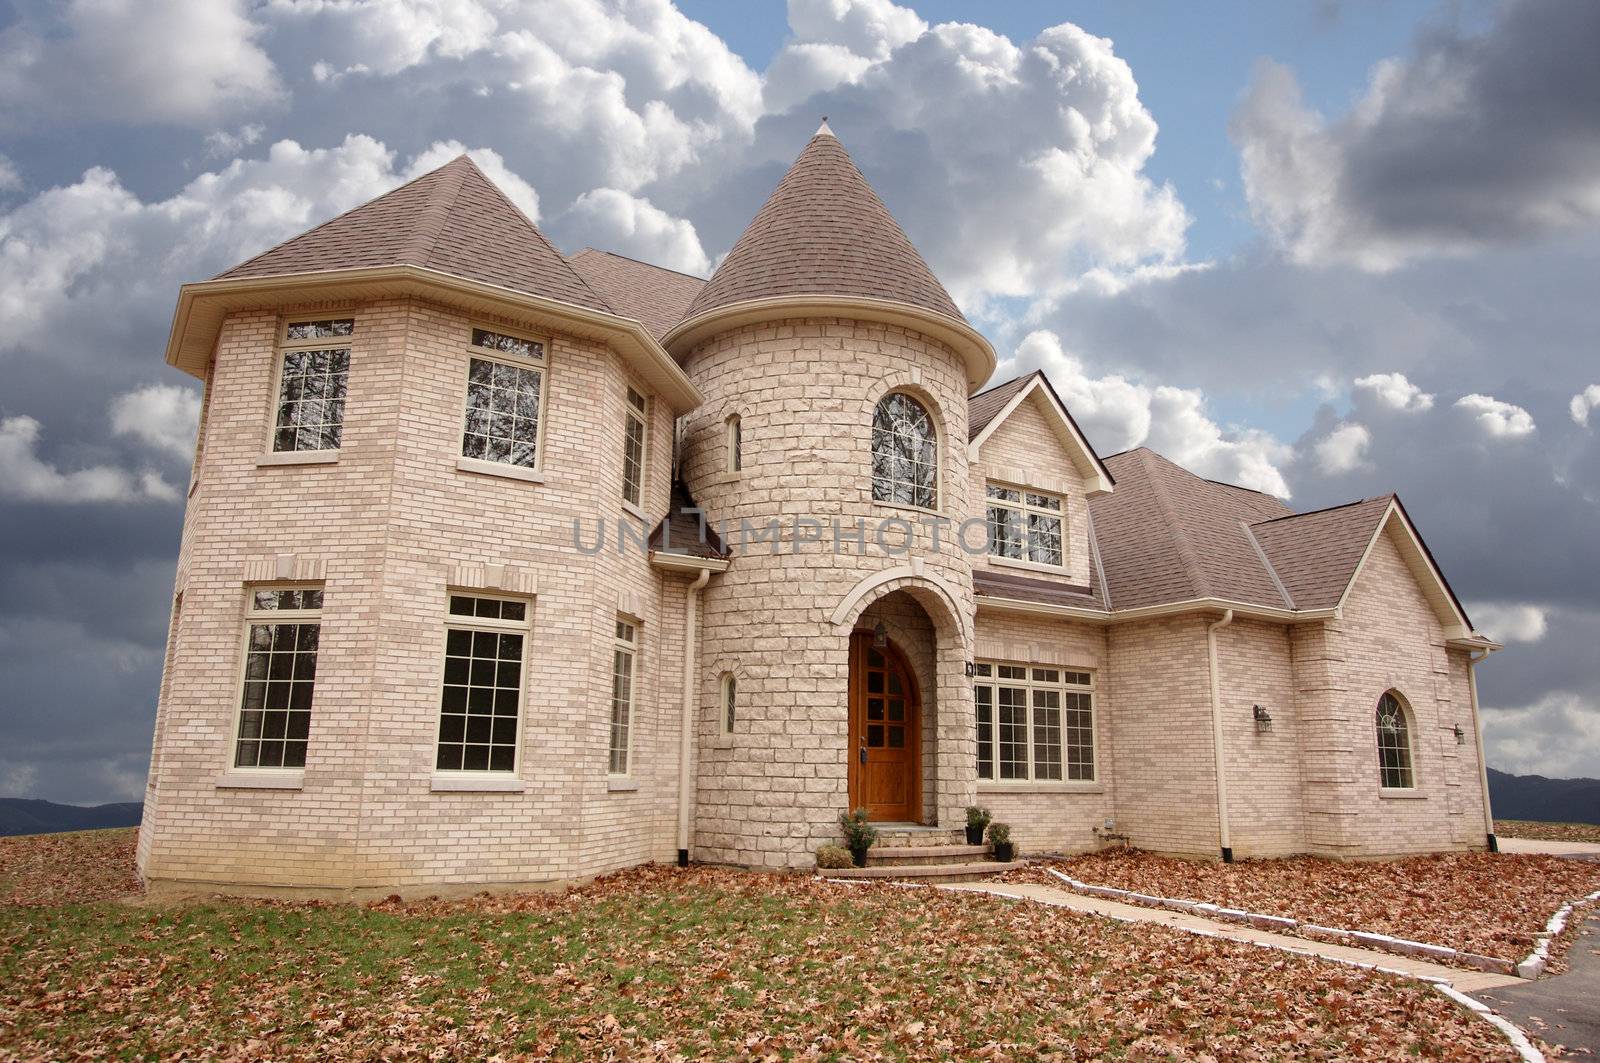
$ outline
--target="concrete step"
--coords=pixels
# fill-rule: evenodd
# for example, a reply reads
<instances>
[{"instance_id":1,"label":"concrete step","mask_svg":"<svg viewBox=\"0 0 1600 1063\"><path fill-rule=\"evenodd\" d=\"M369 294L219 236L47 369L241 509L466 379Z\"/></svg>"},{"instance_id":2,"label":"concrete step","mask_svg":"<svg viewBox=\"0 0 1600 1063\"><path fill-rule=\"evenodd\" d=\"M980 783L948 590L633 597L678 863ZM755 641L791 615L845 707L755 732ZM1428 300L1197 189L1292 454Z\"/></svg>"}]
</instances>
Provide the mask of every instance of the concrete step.
<instances>
[{"instance_id":1,"label":"concrete step","mask_svg":"<svg viewBox=\"0 0 1600 1063\"><path fill-rule=\"evenodd\" d=\"M898 881L925 883L965 882L989 878L1004 872L1026 866L1026 861L1019 860L1003 863L990 860L966 863L871 866L863 868L854 868L819 870L817 876L829 879L852 880Z\"/></svg>"},{"instance_id":2,"label":"concrete step","mask_svg":"<svg viewBox=\"0 0 1600 1063\"><path fill-rule=\"evenodd\" d=\"M867 857L868 866L896 866L970 863L986 859L993 853L989 845L961 845L935 845L880 847L875 846L868 850Z\"/></svg>"},{"instance_id":3,"label":"concrete step","mask_svg":"<svg viewBox=\"0 0 1600 1063\"><path fill-rule=\"evenodd\" d=\"M875 824L879 834L874 848L925 847L965 844L964 828L945 828L906 824Z\"/></svg>"}]
</instances>

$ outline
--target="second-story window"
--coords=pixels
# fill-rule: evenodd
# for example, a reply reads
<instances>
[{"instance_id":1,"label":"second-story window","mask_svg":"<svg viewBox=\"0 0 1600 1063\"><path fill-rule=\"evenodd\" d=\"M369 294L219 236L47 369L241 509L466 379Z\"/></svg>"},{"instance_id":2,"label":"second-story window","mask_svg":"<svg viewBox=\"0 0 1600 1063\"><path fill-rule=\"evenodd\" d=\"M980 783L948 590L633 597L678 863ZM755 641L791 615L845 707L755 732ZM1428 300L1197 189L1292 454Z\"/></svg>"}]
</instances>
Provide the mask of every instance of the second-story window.
<instances>
[{"instance_id":1,"label":"second-story window","mask_svg":"<svg viewBox=\"0 0 1600 1063\"><path fill-rule=\"evenodd\" d=\"M636 508L642 506L642 490L644 475L647 426L646 411L647 405L645 397L630 386L626 395L624 454L623 459L623 500Z\"/></svg>"},{"instance_id":2,"label":"second-story window","mask_svg":"<svg viewBox=\"0 0 1600 1063\"><path fill-rule=\"evenodd\" d=\"M742 428L741 419L738 414L731 414L725 422L726 430L727 472L736 473L742 471Z\"/></svg>"},{"instance_id":3,"label":"second-story window","mask_svg":"<svg viewBox=\"0 0 1600 1063\"><path fill-rule=\"evenodd\" d=\"M1058 496L989 482L987 489L988 552L993 556L1051 566L1063 565L1062 534L1063 499Z\"/></svg>"},{"instance_id":4,"label":"second-story window","mask_svg":"<svg viewBox=\"0 0 1600 1063\"><path fill-rule=\"evenodd\" d=\"M932 419L922 404L907 394L896 392L886 396L876 407L871 431L872 494L873 500L929 509L937 507L937 438Z\"/></svg>"},{"instance_id":5,"label":"second-story window","mask_svg":"<svg viewBox=\"0 0 1600 1063\"><path fill-rule=\"evenodd\" d=\"M340 449L350 355L350 338L356 329L353 317L289 321L280 340L281 355L277 404L271 447L274 452L332 451Z\"/></svg>"},{"instance_id":6,"label":"second-story window","mask_svg":"<svg viewBox=\"0 0 1600 1063\"><path fill-rule=\"evenodd\" d=\"M462 451L462 457L532 469L538 468L544 392L545 346L537 340L475 327L471 334L471 350Z\"/></svg>"}]
</instances>

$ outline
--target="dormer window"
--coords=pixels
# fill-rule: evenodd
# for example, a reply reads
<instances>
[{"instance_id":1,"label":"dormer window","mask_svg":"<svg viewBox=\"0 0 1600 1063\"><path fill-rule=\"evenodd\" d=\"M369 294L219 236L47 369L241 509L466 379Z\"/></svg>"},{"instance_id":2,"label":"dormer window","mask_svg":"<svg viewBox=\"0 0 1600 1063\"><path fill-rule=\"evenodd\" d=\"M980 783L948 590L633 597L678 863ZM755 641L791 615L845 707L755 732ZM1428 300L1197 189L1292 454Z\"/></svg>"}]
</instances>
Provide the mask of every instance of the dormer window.
<instances>
[{"instance_id":1,"label":"dormer window","mask_svg":"<svg viewBox=\"0 0 1600 1063\"><path fill-rule=\"evenodd\" d=\"M270 449L276 453L336 451L340 448L350 355L349 339L357 327L354 318L332 318L288 321L280 338L281 359L279 367L278 397Z\"/></svg>"},{"instance_id":2,"label":"dormer window","mask_svg":"<svg viewBox=\"0 0 1600 1063\"><path fill-rule=\"evenodd\" d=\"M872 496L875 501L931 509L937 507L937 436L932 418L922 404L909 395L897 392L888 395L878 403L874 414L871 442L872 472Z\"/></svg>"},{"instance_id":3,"label":"dormer window","mask_svg":"<svg viewBox=\"0 0 1600 1063\"><path fill-rule=\"evenodd\" d=\"M989 534L988 550L992 557L1052 567L1063 566L1062 529L1065 501L1061 496L990 482L987 486L987 518Z\"/></svg>"}]
</instances>

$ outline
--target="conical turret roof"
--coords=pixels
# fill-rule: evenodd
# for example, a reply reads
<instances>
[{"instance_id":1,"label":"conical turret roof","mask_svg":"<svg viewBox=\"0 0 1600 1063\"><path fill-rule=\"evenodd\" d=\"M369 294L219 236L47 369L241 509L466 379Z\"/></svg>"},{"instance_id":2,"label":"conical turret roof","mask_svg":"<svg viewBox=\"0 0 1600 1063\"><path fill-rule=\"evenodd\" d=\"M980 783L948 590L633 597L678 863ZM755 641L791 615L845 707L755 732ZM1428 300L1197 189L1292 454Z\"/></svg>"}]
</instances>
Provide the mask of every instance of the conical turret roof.
<instances>
[{"instance_id":1,"label":"conical turret roof","mask_svg":"<svg viewBox=\"0 0 1600 1063\"><path fill-rule=\"evenodd\" d=\"M837 296L874 298L906 305L965 322L957 306L824 122L692 304L687 318L739 303L783 296Z\"/></svg>"},{"instance_id":2,"label":"conical turret roof","mask_svg":"<svg viewBox=\"0 0 1600 1063\"><path fill-rule=\"evenodd\" d=\"M445 165L272 248L219 275L218 279L250 278L399 265L411 265L607 313L615 311L585 283L540 231L464 153Z\"/></svg>"}]
</instances>

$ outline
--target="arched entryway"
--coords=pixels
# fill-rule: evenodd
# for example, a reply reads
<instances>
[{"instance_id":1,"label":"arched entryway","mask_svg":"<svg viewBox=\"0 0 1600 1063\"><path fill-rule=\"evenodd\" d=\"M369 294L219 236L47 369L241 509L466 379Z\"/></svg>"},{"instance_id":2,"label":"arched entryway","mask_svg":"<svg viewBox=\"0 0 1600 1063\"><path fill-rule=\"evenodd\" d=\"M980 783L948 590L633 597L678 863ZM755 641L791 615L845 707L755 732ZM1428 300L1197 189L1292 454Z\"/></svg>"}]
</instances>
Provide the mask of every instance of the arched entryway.
<instances>
[{"instance_id":1,"label":"arched entryway","mask_svg":"<svg viewBox=\"0 0 1600 1063\"><path fill-rule=\"evenodd\" d=\"M849 672L849 800L851 808L866 808L872 820L886 822L919 822L922 818L921 775L922 771L921 700L917 679L904 652L884 634L859 630L851 634Z\"/></svg>"}]
</instances>

